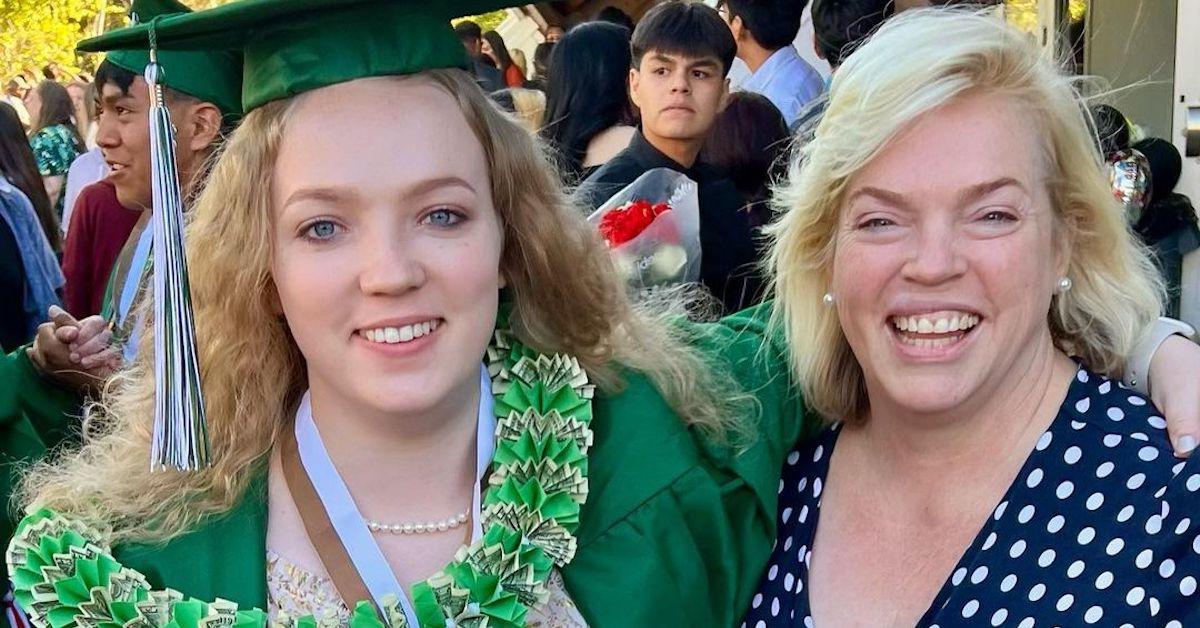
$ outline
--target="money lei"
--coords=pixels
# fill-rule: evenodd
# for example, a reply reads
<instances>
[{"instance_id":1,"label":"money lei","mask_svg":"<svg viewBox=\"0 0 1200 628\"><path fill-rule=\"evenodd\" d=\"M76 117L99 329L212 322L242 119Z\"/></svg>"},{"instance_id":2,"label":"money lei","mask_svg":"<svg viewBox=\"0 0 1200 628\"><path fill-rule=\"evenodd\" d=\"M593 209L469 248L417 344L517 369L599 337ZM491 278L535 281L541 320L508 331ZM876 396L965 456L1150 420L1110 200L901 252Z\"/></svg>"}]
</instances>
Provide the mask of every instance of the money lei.
<instances>
[{"instance_id":1,"label":"money lei","mask_svg":"<svg viewBox=\"0 0 1200 628\"><path fill-rule=\"evenodd\" d=\"M590 427L594 389L577 360L567 355L542 355L522 345L503 327L495 332L486 357L495 402L497 446L482 508L484 535L476 542L461 548L443 570L413 587L413 604L421 628L518 628L524 626L528 609L547 600L546 582L553 568L566 565L574 558L580 510L587 497L587 453L594 439ZM23 519L6 555L17 601L37 628L245 628L265 626L269 617L260 609L240 609L235 603L219 599L209 602L191 599L174 590L153 590L144 575L115 561L103 533L47 509L39 509ZM350 628L411 628L393 599L379 611L368 601L359 601L351 611ZM271 624L306 628L338 624L336 609L328 609L319 616L275 617Z\"/></svg>"}]
</instances>

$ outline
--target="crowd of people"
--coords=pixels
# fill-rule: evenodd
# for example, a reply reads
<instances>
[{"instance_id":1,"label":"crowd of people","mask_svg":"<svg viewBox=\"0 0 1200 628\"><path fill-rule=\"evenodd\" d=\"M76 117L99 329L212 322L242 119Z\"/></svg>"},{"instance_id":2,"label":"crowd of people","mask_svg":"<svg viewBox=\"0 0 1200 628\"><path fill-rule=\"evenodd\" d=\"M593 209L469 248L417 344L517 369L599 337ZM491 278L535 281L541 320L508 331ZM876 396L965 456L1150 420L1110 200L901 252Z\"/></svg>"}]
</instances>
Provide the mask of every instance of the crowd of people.
<instances>
[{"instance_id":1,"label":"crowd of people","mask_svg":"<svg viewBox=\"0 0 1200 628\"><path fill-rule=\"evenodd\" d=\"M80 51L107 53L88 80L10 80L0 110L0 476L8 594L2 620L12 625L235 625L544 626L1080 625L1183 626L1200 621L1200 529L1191 523L1200 495L1200 351L1191 328L1168 317L1197 214L1174 190L1181 159L1169 141L1146 137L1113 107L1088 107L1069 78L1022 33L978 8L895 9L889 0L666 0L635 18L612 6L571 24L546 24L532 58L460 14L506 3L247 0L196 13L174 2L134 0L140 22L81 43ZM160 365L176 356L158 335L155 198L150 59L157 61L174 138L173 167L185 203L188 286L211 459L195 470L163 470L148 463L162 436ZM700 252L698 280L646 295L629 289L590 216L648 172L662 169L695 184ZM1140 164L1153 183L1132 213L1114 197L1113 164ZM833 71L828 80L795 47L809 44ZM811 8L814 41L796 43L804 9ZM735 62L749 75L731 87Z\"/></svg>"}]
</instances>

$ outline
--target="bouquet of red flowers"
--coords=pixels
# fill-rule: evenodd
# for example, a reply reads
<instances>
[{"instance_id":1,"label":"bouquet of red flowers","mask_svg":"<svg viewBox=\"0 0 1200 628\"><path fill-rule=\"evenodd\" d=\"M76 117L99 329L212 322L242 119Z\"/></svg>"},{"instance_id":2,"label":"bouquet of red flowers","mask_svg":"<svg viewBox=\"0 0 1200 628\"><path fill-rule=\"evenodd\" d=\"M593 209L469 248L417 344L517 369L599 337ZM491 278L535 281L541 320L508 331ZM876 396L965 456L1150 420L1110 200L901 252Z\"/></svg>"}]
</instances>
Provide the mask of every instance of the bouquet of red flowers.
<instances>
[{"instance_id":1,"label":"bouquet of red flowers","mask_svg":"<svg viewBox=\"0 0 1200 628\"><path fill-rule=\"evenodd\" d=\"M611 198L588 219L596 225L611 250L618 269L632 289L639 292L659 287L694 282L699 279L701 252L699 237L699 210L696 184L684 175L669 169L659 168L647 172Z\"/></svg>"}]
</instances>

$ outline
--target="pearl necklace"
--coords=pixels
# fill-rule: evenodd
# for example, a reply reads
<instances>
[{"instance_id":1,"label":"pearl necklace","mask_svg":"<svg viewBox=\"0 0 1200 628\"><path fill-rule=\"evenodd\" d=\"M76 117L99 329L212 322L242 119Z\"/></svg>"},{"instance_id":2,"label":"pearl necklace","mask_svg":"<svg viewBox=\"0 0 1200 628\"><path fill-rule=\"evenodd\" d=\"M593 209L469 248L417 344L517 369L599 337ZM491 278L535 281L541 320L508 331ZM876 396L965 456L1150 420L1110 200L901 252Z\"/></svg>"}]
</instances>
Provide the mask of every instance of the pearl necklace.
<instances>
[{"instance_id":1,"label":"pearl necklace","mask_svg":"<svg viewBox=\"0 0 1200 628\"><path fill-rule=\"evenodd\" d=\"M465 524L468 519L468 512L464 511L456 515L442 520L423 523L413 523L409 522L403 523L389 524L369 519L366 520L366 524L372 533L408 534L422 534L444 532L458 528Z\"/></svg>"}]
</instances>

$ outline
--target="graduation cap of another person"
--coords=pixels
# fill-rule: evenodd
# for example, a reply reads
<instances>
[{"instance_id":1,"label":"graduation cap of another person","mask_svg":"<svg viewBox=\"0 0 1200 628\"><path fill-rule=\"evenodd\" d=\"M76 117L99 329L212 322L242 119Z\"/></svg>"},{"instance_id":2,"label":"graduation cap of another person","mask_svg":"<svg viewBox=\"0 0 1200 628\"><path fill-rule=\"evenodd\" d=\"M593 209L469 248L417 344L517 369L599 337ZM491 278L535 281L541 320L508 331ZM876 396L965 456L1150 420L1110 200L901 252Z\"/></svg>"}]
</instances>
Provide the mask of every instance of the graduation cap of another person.
<instances>
[{"instance_id":1,"label":"graduation cap of another person","mask_svg":"<svg viewBox=\"0 0 1200 628\"><path fill-rule=\"evenodd\" d=\"M151 147L153 203L153 255L155 411L151 468L194 470L209 465L209 448L184 250L182 200L175 163L171 121L161 93L164 84L199 97L198 89L217 86L195 62L200 54L240 54L242 65L240 104L245 113L272 101L359 78L413 74L433 68L468 68L467 52L449 24L451 19L520 4L515 0L242 0L202 12L164 10L183 7L172 0L155 0L163 10L140 17L140 22L81 42L77 49L84 52L111 51L109 56L140 55L124 68L142 68L151 92ZM193 72L196 80L174 75Z\"/></svg>"},{"instance_id":2,"label":"graduation cap of another person","mask_svg":"<svg viewBox=\"0 0 1200 628\"><path fill-rule=\"evenodd\" d=\"M244 54L241 104L247 112L266 103L318 88L365 77L412 74L432 68L468 68L466 51L448 23L455 17L477 14L519 4L519 0L452 0L431 2L427 0L242 0L209 10L161 17L83 41L78 48L86 52L127 49L147 49L153 33L159 51L190 50L232 50ZM173 71L163 62L165 73Z\"/></svg>"},{"instance_id":3,"label":"graduation cap of another person","mask_svg":"<svg viewBox=\"0 0 1200 628\"><path fill-rule=\"evenodd\" d=\"M171 70L160 76L160 83L179 92L216 105L227 120L235 120L241 116L242 59L240 51L226 50L166 51L158 50L159 65ZM192 13L191 9L176 0L134 0L130 12L134 23L145 23L163 16ZM107 54L106 61L141 76L151 61L147 43L139 49L113 50Z\"/></svg>"}]
</instances>

